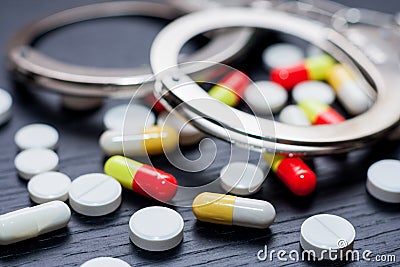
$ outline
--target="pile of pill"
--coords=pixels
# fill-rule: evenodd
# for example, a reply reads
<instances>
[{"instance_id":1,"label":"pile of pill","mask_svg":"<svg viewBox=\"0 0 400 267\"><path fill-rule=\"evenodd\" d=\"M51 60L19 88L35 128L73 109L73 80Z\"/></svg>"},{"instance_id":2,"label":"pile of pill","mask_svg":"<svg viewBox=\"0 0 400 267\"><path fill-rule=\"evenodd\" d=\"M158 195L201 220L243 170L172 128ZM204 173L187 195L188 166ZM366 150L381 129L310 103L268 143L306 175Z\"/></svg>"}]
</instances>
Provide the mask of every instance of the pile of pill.
<instances>
[{"instance_id":1,"label":"pile of pill","mask_svg":"<svg viewBox=\"0 0 400 267\"><path fill-rule=\"evenodd\" d=\"M71 209L80 215L97 217L113 213L122 204L122 190L126 189L161 202L169 202L176 196L179 188L178 180L171 174L133 159L134 157L160 155L176 150L181 146L190 146L198 143L206 136L174 111L166 112L152 97L148 102L156 104L152 107L136 102L111 108L104 115L103 122L105 130L99 139L99 144L105 155L110 157L104 163L104 173L87 173L73 179L58 171L59 158L56 152L59 142L59 132L50 125L36 123L24 126L15 133L14 141L19 150L14 162L18 174L23 180L28 180L27 187L31 200L38 205L11 212L0 216L0 245L8 245L65 227L71 218ZM346 118L332 107L337 99L349 116L354 116L366 111L372 102L345 66L338 64L329 56L320 51L305 58L302 50L294 45L282 43L270 46L263 53L262 57L265 67L270 71L270 79L252 83L242 71L233 71L225 76L208 91L209 95L234 108L243 100L255 115L262 116L277 115L280 122L303 127L314 125L341 123ZM219 180L221 188L231 194L222 194L214 192L202 192L195 197L192 203L193 214L200 222L265 229L271 226L275 220L276 214L274 206L266 201L246 197L260 191L267 175L259 166L247 162L235 161L221 168ZM162 206L151 206L135 211L127 223L130 241L139 248L150 251L163 251L171 249L182 243L184 232L184 219L176 210ZM343 253L353 248L356 232L352 224L344 218L330 214L318 214L305 219L300 229L300 244L303 249L315 253L314 258L327 259L326 250L336 250L338 260L343 258ZM298 196L309 196L316 188L317 176L302 159L288 155L263 154L263 158L273 172L292 193ZM400 160L383 160L372 165L368 171L366 186L368 192L374 197L384 202L400 203L400 184L397 175L400 171ZM131 266L122 260L108 257L100 257L85 262L80 266ZM11 97L4 91L0 89L0 125L8 120L12 103Z\"/></svg>"}]
</instances>

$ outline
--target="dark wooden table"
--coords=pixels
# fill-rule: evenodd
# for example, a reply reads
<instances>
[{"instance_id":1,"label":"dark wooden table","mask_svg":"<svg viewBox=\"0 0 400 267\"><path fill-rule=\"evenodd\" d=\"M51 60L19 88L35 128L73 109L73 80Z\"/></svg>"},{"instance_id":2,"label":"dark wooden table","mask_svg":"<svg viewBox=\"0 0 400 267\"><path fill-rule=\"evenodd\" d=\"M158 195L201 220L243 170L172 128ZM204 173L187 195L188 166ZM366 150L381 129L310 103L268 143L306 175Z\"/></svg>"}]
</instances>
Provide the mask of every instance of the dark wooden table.
<instances>
[{"instance_id":1,"label":"dark wooden table","mask_svg":"<svg viewBox=\"0 0 400 267\"><path fill-rule=\"evenodd\" d=\"M374 256L391 254L397 256L397 262L369 262L375 266L400 265L400 206L387 204L376 200L366 193L365 185L367 168L375 161L386 158L400 158L399 142L382 141L373 147L334 157L319 157L310 162L318 175L318 184L315 194L306 198L295 198L273 175L269 175L261 191L253 197L267 200L275 205L277 213L276 222L267 230L255 230L236 227L227 227L197 222L190 208L176 208L183 216L185 223L183 243L171 251L156 253L146 252L134 246L129 240L128 221L131 215L140 208L161 204L124 190L122 206L114 213L98 218L85 217L74 212L67 228L13 245L0 247L0 266L78 266L89 259L101 256L110 256L123 259L133 266L150 265L168 265L172 266L205 265L236 266L248 264L273 265L327 265L329 263L287 262L279 261L275 253L273 262L259 262L256 253L267 245L269 250L300 250L299 239L301 223L310 216L320 213L329 213L343 216L355 226L357 232L355 247L358 251L371 250ZM2 0L0 4L0 44L2 67L0 74L0 87L10 91L14 98L13 116L11 121L0 129L0 214L34 205L30 200L25 181L17 177L13 162L17 149L13 142L14 133L25 124L40 122L52 124L60 131L60 145L57 151L60 157L60 169L73 179L80 175L91 172L102 172L104 157L96 141L103 130L102 116L109 107L116 105L118 101L107 101L103 107L93 112L79 113L61 109L58 96L45 93L31 93L12 83L6 69L6 44L16 30L32 20L66 8L101 1L91 0ZM137 66L148 62L148 49L152 39L166 22L147 19L131 19L100 20L99 21L71 26L56 32L38 42L39 49L59 59L74 63L116 67ZM175 174L180 182L188 185L214 179L226 161L229 146L217 141L219 155L210 168L199 174L188 174L178 171L169 164L164 157L154 157L154 165ZM396 0L377 1L369 0L342 1L349 5L372 8L387 12L400 11L400 2ZM329 264L333 266L367 266L367 261L354 262L338 262ZM261 47L248 59L254 64L260 64ZM184 149L188 155L196 155L197 151L197 147Z\"/></svg>"}]
</instances>

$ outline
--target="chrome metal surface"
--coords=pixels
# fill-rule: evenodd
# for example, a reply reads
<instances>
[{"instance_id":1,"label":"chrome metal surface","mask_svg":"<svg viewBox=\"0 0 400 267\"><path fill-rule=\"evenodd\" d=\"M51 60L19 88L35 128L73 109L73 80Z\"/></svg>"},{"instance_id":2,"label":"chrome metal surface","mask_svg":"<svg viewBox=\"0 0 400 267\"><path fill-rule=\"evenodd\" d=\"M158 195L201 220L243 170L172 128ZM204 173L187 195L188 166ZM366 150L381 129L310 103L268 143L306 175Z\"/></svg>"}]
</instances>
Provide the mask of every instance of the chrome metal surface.
<instances>
[{"instance_id":1,"label":"chrome metal surface","mask_svg":"<svg viewBox=\"0 0 400 267\"><path fill-rule=\"evenodd\" d=\"M305 18L274 10L254 10L247 8L225 8L202 11L185 16L175 21L162 30L156 38L151 48L151 66L162 86L156 86L157 93L173 108L179 105L179 112L189 120L196 118L193 122L194 125L211 134L233 143L262 151L271 151L275 149L280 153L291 153L297 155L314 155L348 151L361 147L375 140L396 125L400 119L400 91L392 86L400 84L400 68L397 56L393 56L379 62L375 62L368 57L368 53L356 47L344 34L356 29L369 38L375 38L379 41L379 28L371 32L369 26L365 29L359 25L348 25L340 34L329 26ZM220 102L214 100L178 67L178 53L183 45L193 36L211 30L231 27L250 27L274 30L299 37L313 44L322 49L350 68L356 75L357 79L363 81L365 85L371 85L367 93L373 98L377 92L374 105L365 113L339 124L308 127L296 127L253 116L249 114L226 106ZM391 35L391 42L385 42L386 46L382 48L383 52L397 50L400 43L400 37ZM179 37L173 34L180 32Z\"/></svg>"},{"instance_id":2,"label":"chrome metal surface","mask_svg":"<svg viewBox=\"0 0 400 267\"><path fill-rule=\"evenodd\" d=\"M16 34L10 43L8 53L11 70L23 81L27 81L55 92L73 96L90 97L131 97L134 92L138 96L145 95L152 91L154 81L150 67L130 69L110 69L79 66L58 61L43 54L30 45L32 41L48 32L67 25L80 22L99 18L129 16L149 16L171 20L194 10L187 8L180 8L178 4L147 2L124 1L120 2L110 2L77 7L54 14L29 25ZM248 44L253 32L251 29L237 29L233 31L219 31L212 35L210 43L193 54L183 59L183 61L208 60L219 62L234 60L244 49ZM140 86L142 90L137 90Z\"/></svg>"}]
</instances>

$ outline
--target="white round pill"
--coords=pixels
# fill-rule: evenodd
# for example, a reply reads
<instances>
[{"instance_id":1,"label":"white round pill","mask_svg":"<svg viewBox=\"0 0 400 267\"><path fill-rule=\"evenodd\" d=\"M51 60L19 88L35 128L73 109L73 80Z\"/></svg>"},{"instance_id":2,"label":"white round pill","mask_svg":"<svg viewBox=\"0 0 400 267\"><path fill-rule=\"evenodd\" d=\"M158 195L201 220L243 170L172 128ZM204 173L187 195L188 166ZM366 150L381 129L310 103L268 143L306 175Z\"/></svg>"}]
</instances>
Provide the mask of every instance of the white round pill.
<instances>
[{"instance_id":1,"label":"white round pill","mask_svg":"<svg viewBox=\"0 0 400 267\"><path fill-rule=\"evenodd\" d=\"M58 143L59 135L56 129L51 126L44 124L31 124L23 127L18 130L15 135L14 140L19 149L21 150L33 148L40 148L55 149Z\"/></svg>"},{"instance_id":2,"label":"white round pill","mask_svg":"<svg viewBox=\"0 0 400 267\"><path fill-rule=\"evenodd\" d=\"M113 212L121 205L121 191L122 193L121 185L116 180L109 176L101 173L92 173L80 176L74 180L71 184L69 192L69 201L72 209L81 214L88 216L102 216Z\"/></svg>"},{"instance_id":3,"label":"white round pill","mask_svg":"<svg viewBox=\"0 0 400 267\"><path fill-rule=\"evenodd\" d=\"M182 216L177 212L169 208L157 206L144 208L134 213L131 217L129 223L131 241L137 246L145 250L154 251L163 251L171 249L177 246L183 240L183 234L184 222Z\"/></svg>"},{"instance_id":4,"label":"white round pill","mask_svg":"<svg viewBox=\"0 0 400 267\"><path fill-rule=\"evenodd\" d=\"M176 130L179 135L179 143L182 145L192 145L197 143L204 138L204 134L193 126L191 124L175 114L175 112L170 113L166 112L163 112L158 115L157 124L162 127L168 126Z\"/></svg>"},{"instance_id":5,"label":"white round pill","mask_svg":"<svg viewBox=\"0 0 400 267\"><path fill-rule=\"evenodd\" d=\"M304 111L299 106L295 105L288 105L280 112L279 116L279 120L280 122L292 125L301 126L310 126L311 124Z\"/></svg>"},{"instance_id":6,"label":"white round pill","mask_svg":"<svg viewBox=\"0 0 400 267\"><path fill-rule=\"evenodd\" d=\"M143 132L144 129L154 125L156 119L154 113L147 107L142 105L136 104L129 105L119 105L112 108L108 110L104 116L103 121L105 128L109 130L116 130L120 131L124 130L133 133Z\"/></svg>"},{"instance_id":7,"label":"white round pill","mask_svg":"<svg viewBox=\"0 0 400 267\"><path fill-rule=\"evenodd\" d=\"M320 81L305 81L300 83L295 86L292 92L292 96L295 102L298 103L310 99L314 99L326 104L331 105L335 100L336 95L332 87L325 83Z\"/></svg>"},{"instance_id":8,"label":"white round pill","mask_svg":"<svg viewBox=\"0 0 400 267\"><path fill-rule=\"evenodd\" d=\"M66 175L62 173L58 172L46 172L33 176L28 183L28 190L32 201L38 204L49 202L55 200L66 201L68 198L68 194L71 182L70 178Z\"/></svg>"},{"instance_id":9,"label":"white round pill","mask_svg":"<svg viewBox=\"0 0 400 267\"><path fill-rule=\"evenodd\" d=\"M59 161L57 154L53 151L48 149L38 148L31 148L33 149L28 149L21 152L15 157L14 163L20 177L29 180L34 176L41 173L46 172L57 170Z\"/></svg>"},{"instance_id":10,"label":"white round pill","mask_svg":"<svg viewBox=\"0 0 400 267\"><path fill-rule=\"evenodd\" d=\"M301 48L291 44L285 43L279 43L270 46L265 49L262 54L262 59L265 66L270 69L288 67L300 63L304 58L304 54Z\"/></svg>"},{"instance_id":11,"label":"white round pill","mask_svg":"<svg viewBox=\"0 0 400 267\"><path fill-rule=\"evenodd\" d=\"M280 85L276 83L269 81L259 81L250 85L245 91L244 98L247 104L252 110L255 114L266 115L280 111L288 100L288 94L286 90Z\"/></svg>"},{"instance_id":12,"label":"white round pill","mask_svg":"<svg viewBox=\"0 0 400 267\"><path fill-rule=\"evenodd\" d=\"M385 159L377 162L371 165L368 170L367 177L368 175L366 186L369 193L376 198L382 201L390 203L400 203L400 160Z\"/></svg>"},{"instance_id":13,"label":"white round pill","mask_svg":"<svg viewBox=\"0 0 400 267\"><path fill-rule=\"evenodd\" d=\"M10 119L11 113L12 102L13 102L11 95L6 91L2 89L0 89L0 125L4 124L6 122Z\"/></svg>"},{"instance_id":14,"label":"white round pill","mask_svg":"<svg viewBox=\"0 0 400 267\"><path fill-rule=\"evenodd\" d=\"M99 257L90 260L82 264L80 267L131 267L131 265L130 265L124 261L116 258L108 257Z\"/></svg>"},{"instance_id":15,"label":"white round pill","mask_svg":"<svg viewBox=\"0 0 400 267\"><path fill-rule=\"evenodd\" d=\"M245 162L234 162L230 163L223 168L220 173L220 180L222 188L234 194L239 195L249 195L257 193L260 189L264 180L265 180L265 176L263 172L260 168L253 164Z\"/></svg>"},{"instance_id":16,"label":"white round pill","mask_svg":"<svg viewBox=\"0 0 400 267\"><path fill-rule=\"evenodd\" d=\"M353 248L355 237L355 230L352 224L344 218L335 215L327 214L320 214L308 218L302 223L301 230L300 243L303 249L307 251L311 251L315 253L315 257L319 259L333 260L338 259L344 259L340 256L345 256L344 252ZM331 254L328 250L332 250Z\"/></svg>"}]
</instances>

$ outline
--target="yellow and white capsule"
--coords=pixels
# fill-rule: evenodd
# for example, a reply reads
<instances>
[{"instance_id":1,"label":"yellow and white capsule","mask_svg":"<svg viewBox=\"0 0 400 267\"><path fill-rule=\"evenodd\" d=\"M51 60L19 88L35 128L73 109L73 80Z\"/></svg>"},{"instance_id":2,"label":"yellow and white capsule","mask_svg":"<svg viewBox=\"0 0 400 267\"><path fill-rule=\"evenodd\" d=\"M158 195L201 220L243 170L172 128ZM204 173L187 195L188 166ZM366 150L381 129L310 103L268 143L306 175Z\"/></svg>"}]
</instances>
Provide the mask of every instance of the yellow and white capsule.
<instances>
[{"instance_id":1,"label":"yellow and white capsule","mask_svg":"<svg viewBox=\"0 0 400 267\"><path fill-rule=\"evenodd\" d=\"M270 203L265 201L220 194L207 192L205 192L198 195L193 201L192 208L194 215L201 221L219 224L241 226L255 228L262 228L260 229L268 228L274 221L276 213L274 208Z\"/></svg>"},{"instance_id":2,"label":"yellow and white capsule","mask_svg":"<svg viewBox=\"0 0 400 267\"><path fill-rule=\"evenodd\" d=\"M350 72L347 68L340 64L335 64L330 70L327 74L327 80L329 84L333 87L337 95L338 99L344 107L349 114L353 115L357 115L364 112L372 105L372 101L356 81Z\"/></svg>"},{"instance_id":3,"label":"yellow and white capsule","mask_svg":"<svg viewBox=\"0 0 400 267\"><path fill-rule=\"evenodd\" d=\"M114 155L140 156L149 155L158 155L175 150L178 146L178 140L179 140L177 132L173 129L169 127L152 126L147 128L141 133L135 133L131 134L118 131L108 130L103 133L99 140L100 146L105 154L109 156Z\"/></svg>"}]
</instances>

